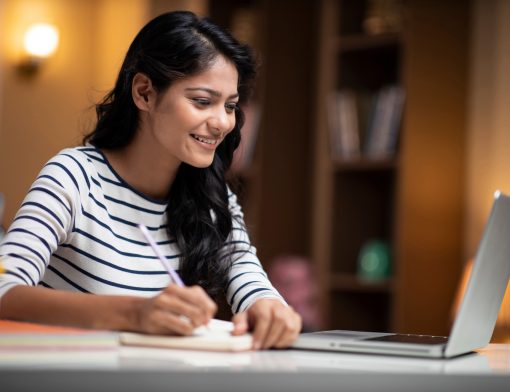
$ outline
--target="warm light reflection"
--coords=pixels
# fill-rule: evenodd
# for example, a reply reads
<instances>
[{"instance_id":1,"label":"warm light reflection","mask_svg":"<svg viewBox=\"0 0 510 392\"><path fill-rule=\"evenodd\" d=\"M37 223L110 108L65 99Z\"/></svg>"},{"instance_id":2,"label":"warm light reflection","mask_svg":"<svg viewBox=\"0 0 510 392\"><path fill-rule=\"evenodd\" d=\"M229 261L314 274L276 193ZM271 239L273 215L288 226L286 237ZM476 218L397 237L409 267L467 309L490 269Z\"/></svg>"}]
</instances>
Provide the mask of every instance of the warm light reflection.
<instances>
[{"instance_id":1,"label":"warm light reflection","mask_svg":"<svg viewBox=\"0 0 510 392\"><path fill-rule=\"evenodd\" d=\"M494 333L491 341L501 343L510 343L510 282L507 287L506 293L502 302L498 316ZM473 265L473 260L469 260L466 264L463 270L460 283L456 295L453 306L452 321L460 308L460 304L464 295L471 273Z\"/></svg>"},{"instance_id":2,"label":"warm light reflection","mask_svg":"<svg viewBox=\"0 0 510 392\"><path fill-rule=\"evenodd\" d=\"M43 58L51 56L57 50L59 39L59 34L57 28L51 24L41 23L37 23L29 27L25 33L24 38L24 46L25 50L29 56L39 57Z\"/></svg>"}]
</instances>

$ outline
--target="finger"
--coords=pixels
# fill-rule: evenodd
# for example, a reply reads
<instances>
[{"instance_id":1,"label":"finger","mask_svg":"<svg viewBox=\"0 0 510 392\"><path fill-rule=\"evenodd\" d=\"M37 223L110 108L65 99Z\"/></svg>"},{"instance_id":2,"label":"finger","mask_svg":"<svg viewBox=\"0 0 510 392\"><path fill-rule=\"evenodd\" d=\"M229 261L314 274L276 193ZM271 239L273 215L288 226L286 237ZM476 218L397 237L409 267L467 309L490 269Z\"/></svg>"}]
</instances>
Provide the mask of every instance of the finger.
<instances>
[{"instance_id":1,"label":"finger","mask_svg":"<svg viewBox=\"0 0 510 392\"><path fill-rule=\"evenodd\" d=\"M184 301L179 297L165 293L164 293L155 298L155 303L156 307L162 310L176 314L184 317L188 319L194 327L196 327L205 324L208 320L202 309L193 304Z\"/></svg>"},{"instance_id":2,"label":"finger","mask_svg":"<svg viewBox=\"0 0 510 392\"><path fill-rule=\"evenodd\" d=\"M164 310L158 309L153 312L151 319L151 325L149 328L149 333L156 334L167 334L190 335L193 333L194 327L190 321L183 318L178 315Z\"/></svg>"},{"instance_id":3,"label":"finger","mask_svg":"<svg viewBox=\"0 0 510 392\"><path fill-rule=\"evenodd\" d=\"M290 323L287 319L291 316L286 312L275 312L273 308L272 321L267 334L263 343L262 344L262 349L267 349L274 346L280 339L284 335L289 332L288 331Z\"/></svg>"},{"instance_id":4,"label":"finger","mask_svg":"<svg viewBox=\"0 0 510 392\"><path fill-rule=\"evenodd\" d=\"M237 314L232 318L233 325L234 323L234 328L232 332L232 335L240 335L246 333L248 329L248 317L246 312L242 312Z\"/></svg>"},{"instance_id":5,"label":"finger","mask_svg":"<svg viewBox=\"0 0 510 392\"><path fill-rule=\"evenodd\" d=\"M202 310L205 318L205 322L207 322L213 317L217 310L217 306L214 302L200 286L182 287L175 285L170 285L164 291L168 293L174 295L178 297L182 300L198 307Z\"/></svg>"},{"instance_id":6,"label":"finger","mask_svg":"<svg viewBox=\"0 0 510 392\"><path fill-rule=\"evenodd\" d=\"M292 345L298 337L301 330L302 323L301 318L298 314L294 312L292 319L288 324L288 328L285 329L274 346L276 348L286 348Z\"/></svg>"},{"instance_id":7,"label":"finger","mask_svg":"<svg viewBox=\"0 0 510 392\"><path fill-rule=\"evenodd\" d=\"M271 323L271 312L267 310L261 311L256 314L252 315L255 324L252 335L253 337L253 349L257 350L263 347L263 344L269 331Z\"/></svg>"}]
</instances>

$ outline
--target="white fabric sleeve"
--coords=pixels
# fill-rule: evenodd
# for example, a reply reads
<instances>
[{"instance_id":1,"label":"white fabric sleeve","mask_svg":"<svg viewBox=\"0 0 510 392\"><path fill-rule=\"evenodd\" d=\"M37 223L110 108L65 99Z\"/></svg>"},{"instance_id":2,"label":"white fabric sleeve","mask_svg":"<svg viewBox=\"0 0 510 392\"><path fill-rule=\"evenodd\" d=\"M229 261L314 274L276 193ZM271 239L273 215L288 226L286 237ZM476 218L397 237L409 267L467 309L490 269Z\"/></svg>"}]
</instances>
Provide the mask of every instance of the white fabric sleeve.
<instances>
[{"instance_id":1,"label":"white fabric sleeve","mask_svg":"<svg viewBox=\"0 0 510 392\"><path fill-rule=\"evenodd\" d=\"M79 188L86 184L86 175L83 168L73 156L61 153L52 159L45 165L32 185L6 234L0 244L0 255L6 272L0 276L0 297L13 287L17 285L37 285L43 277L52 253L57 249L58 245L65 241L72 229L79 192Z\"/></svg>"},{"instance_id":2,"label":"white fabric sleeve","mask_svg":"<svg viewBox=\"0 0 510 392\"><path fill-rule=\"evenodd\" d=\"M244 311L250 307L257 300L263 298L270 298L277 299L286 304L283 298L268 280L267 275L262 266L256 254L256 249L251 243L245 226L243 213L237 201L236 195L229 190L229 206L233 219L233 228L229 239L226 245L226 250L232 257L233 262L229 277L227 289L227 300L234 314Z\"/></svg>"}]
</instances>

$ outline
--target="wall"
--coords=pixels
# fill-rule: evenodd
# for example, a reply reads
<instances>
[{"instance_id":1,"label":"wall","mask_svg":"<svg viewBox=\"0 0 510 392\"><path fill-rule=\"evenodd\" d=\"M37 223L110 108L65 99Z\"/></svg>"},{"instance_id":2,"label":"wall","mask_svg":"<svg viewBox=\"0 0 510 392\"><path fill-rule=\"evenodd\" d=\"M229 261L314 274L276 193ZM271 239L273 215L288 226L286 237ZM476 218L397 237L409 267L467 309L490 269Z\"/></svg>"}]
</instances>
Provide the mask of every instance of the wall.
<instances>
[{"instance_id":1,"label":"wall","mask_svg":"<svg viewBox=\"0 0 510 392\"><path fill-rule=\"evenodd\" d=\"M148 18L147 1L135 0L3 0L3 13L0 16L0 47L3 54L0 75L2 87L0 101L0 190L6 196L4 227L11 221L28 188L45 162L62 148L78 144L84 133L90 129L93 119L92 105L114 82L117 70L131 39ZM20 58L20 50L24 29L31 23L37 21L52 22L58 26L60 34L60 45L57 52L42 68L38 74L30 78L22 77L17 73L16 65Z\"/></svg>"},{"instance_id":2,"label":"wall","mask_svg":"<svg viewBox=\"0 0 510 392\"><path fill-rule=\"evenodd\" d=\"M502 0L487 1L483 0L473 1L472 15L473 19L470 88L468 127L468 143L467 147L468 163L466 168L467 188L467 200L465 212L465 259L473 257L491 206L493 193L497 188L510 194L510 71L510 23L510 1Z\"/></svg>"}]
</instances>

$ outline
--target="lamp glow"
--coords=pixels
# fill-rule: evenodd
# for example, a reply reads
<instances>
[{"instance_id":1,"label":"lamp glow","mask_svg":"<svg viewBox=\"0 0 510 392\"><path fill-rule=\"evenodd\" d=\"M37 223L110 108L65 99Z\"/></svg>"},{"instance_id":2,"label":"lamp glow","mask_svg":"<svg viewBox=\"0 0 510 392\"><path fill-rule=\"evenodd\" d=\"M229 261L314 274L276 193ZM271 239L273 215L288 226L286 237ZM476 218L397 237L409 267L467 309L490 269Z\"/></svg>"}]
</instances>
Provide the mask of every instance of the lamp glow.
<instances>
[{"instance_id":1,"label":"lamp glow","mask_svg":"<svg viewBox=\"0 0 510 392\"><path fill-rule=\"evenodd\" d=\"M37 23L29 27L24 36L24 47L28 55L41 58L45 58L50 56L57 50L59 39L59 34L57 28L51 24Z\"/></svg>"}]
</instances>

